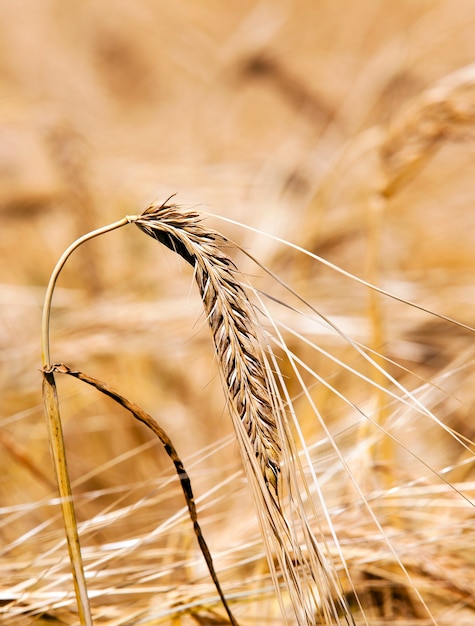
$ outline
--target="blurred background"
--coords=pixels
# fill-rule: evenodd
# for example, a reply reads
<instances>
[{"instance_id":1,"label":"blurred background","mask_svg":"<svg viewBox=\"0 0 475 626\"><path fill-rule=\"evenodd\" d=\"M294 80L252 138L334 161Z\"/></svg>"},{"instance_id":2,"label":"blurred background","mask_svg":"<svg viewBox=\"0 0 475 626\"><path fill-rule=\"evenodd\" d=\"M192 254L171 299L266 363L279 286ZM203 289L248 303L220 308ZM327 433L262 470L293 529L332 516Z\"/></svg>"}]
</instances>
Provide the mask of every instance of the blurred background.
<instances>
[{"instance_id":1,"label":"blurred background","mask_svg":"<svg viewBox=\"0 0 475 626\"><path fill-rule=\"evenodd\" d=\"M230 218L301 245L347 270L433 310L473 326L475 250L474 172L475 84L473 68L443 80L475 61L475 5L469 0L380 1L241 0L115 1L67 3L56 0L2 0L0 7L0 359L1 376L0 487L2 566L0 599L7 624L31 623L44 614L60 623L74 623L74 609L41 402L40 317L45 288L54 264L64 249L80 235L175 194L178 205ZM170 435L183 458L189 460L196 491L203 494L221 479L229 483L206 501L203 523L226 577L254 589L251 578L265 567L252 549L257 533L215 367L213 351L189 269L130 226L88 243L74 255L61 276L54 300L51 356L105 380L154 415ZM73 381L60 381L64 426L88 557L97 567L98 549L120 560L94 579L96 616L100 623L188 623L185 616L144 618L159 588L148 588L142 575L160 565L167 607L201 593L193 576L207 577L195 550L187 515L167 524L183 503L168 461L150 434L97 394ZM384 325L380 306L316 265L294 259L284 246L243 228L212 219L209 223L238 242L361 338L427 380L445 371L462 371L449 388L463 400L451 414L454 428L473 439L471 372L473 337L461 329L421 317L399 302L384 303ZM406 608L387 612L373 593L371 599L381 624L396 618L426 619ZM450 595L447 573L435 575L451 602L473 607L473 596ZM140 591L118 592L126 570L129 574ZM118 543L141 536L142 552ZM276 623L275 600L266 603L268 623ZM461 579L473 570L473 559L457 570ZM223 623L208 615L189 623ZM444 613L437 624L453 623L453 613ZM453 553L444 566L456 567Z\"/></svg>"}]
</instances>

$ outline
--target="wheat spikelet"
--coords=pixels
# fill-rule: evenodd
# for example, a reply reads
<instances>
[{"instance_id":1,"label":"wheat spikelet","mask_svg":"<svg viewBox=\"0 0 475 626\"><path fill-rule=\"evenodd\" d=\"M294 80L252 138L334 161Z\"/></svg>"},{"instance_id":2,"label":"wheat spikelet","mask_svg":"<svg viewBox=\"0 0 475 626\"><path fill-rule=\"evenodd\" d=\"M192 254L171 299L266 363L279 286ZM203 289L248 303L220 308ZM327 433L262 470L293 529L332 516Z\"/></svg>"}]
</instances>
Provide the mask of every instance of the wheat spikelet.
<instances>
[{"instance_id":1,"label":"wheat spikelet","mask_svg":"<svg viewBox=\"0 0 475 626\"><path fill-rule=\"evenodd\" d=\"M152 205L134 221L140 229L179 254L194 267L196 281L202 298L213 339L233 422L249 483L252 489L268 553L269 563L275 586L280 587L279 573L284 577L297 623L302 626L317 623L318 615L324 624L340 624L340 611L348 623L353 623L332 564L326 559L307 520L301 498L291 434L282 397L286 395L282 378L278 373L278 366L267 339L260 335L257 316L239 279L239 272L226 253L231 244L224 236L203 226L199 215L193 212L181 213L175 205ZM272 559L278 560L280 572L276 570ZM299 544L302 536L306 545L304 550ZM284 615L287 608L279 595Z\"/></svg>"}]
</instances>

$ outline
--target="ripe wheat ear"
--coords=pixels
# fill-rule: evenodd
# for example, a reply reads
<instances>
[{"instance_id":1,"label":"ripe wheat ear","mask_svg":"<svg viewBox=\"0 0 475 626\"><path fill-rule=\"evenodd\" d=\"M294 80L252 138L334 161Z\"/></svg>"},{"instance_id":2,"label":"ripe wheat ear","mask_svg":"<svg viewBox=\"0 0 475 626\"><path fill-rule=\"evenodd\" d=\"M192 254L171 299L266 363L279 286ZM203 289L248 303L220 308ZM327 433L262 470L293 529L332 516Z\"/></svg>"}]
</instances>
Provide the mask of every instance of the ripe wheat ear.
<instances>
[{"instance_id":1,"label":"ripe wheat ear","mask_svg":"<svg viewBox=\"0 0 475 626\"><path fill-rule=\"evenodd\" d=\"M321 548L307 519L302 501L301 485L296 475L298 469L287 412L286 391L269 340L260 328L257 315L242 284L242 277L226 251L233 245L224 236L203 226L200 216L194 212L181 212L176 205L164 204L151 206L133 221L144 232L176 252L192 265L211 331L224 387L246 474L253 494L267 552L269 565L285 620L287 608L280 592L282 575L291 601L292 610L299 626L321 623L329 625L341 624L341 615L348 625L354 623L333 563ZM278 571L273 560L278 562Z\"/></svg>"}]
</instances>

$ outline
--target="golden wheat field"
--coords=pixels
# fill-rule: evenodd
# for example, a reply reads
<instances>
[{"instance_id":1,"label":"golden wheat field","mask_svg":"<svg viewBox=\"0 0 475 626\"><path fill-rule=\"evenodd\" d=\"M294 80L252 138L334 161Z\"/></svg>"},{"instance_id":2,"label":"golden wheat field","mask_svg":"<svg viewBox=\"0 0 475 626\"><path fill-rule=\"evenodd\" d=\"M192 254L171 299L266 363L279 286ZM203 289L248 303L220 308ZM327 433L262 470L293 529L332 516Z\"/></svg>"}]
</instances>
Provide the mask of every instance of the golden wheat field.
<instances>
[{"instance_id":1,"label":"golden wheat field","mask_svg":"<svg viewBox=\"0 0 475 626\"><path fill-rule=\"evenodd\" d=\"M152 416L171 438L191 481L199 520L225 597L239 626L326 624L429 626L475 625L475 4L468 0L313 0L245 0L111 1L0 1L0 386L0 623L12 626L80 624L41 394L41 318L46 286L57 259L74 240L88 232L167 201L179 214L199 216L240 272L218 257L225 280L239 282L227 306L227 286L221 303L231 316L257 318L250 342L263 342L264 375L274 382L269 401L290 423L278 431L289 442L281 462L271 455L261 475L252 454L250 474L232 415L233 387L241 370L218 342L229 352L223 316L216 320L207 272L201 280L186 238L194 227L157 244L140 220L85 243L69 258L56 284L51 317L51 363L65 363L109 384ZM230 623L201 553L176 472L160 441L126 411L91 387L59 373L56 382L93 624L108 626L215 625ZM289 505L281 544L271 539L277 513L274 496L258 494L281 478L289 476L283 488ZM305 618L294 611L307 580L316 610ZM315 558L298 511L305 511L320 555ZM260 371L246 393L255 398L262 386ZM195 245L211 255L205 230Z\"/></svg>"}]
</instances>

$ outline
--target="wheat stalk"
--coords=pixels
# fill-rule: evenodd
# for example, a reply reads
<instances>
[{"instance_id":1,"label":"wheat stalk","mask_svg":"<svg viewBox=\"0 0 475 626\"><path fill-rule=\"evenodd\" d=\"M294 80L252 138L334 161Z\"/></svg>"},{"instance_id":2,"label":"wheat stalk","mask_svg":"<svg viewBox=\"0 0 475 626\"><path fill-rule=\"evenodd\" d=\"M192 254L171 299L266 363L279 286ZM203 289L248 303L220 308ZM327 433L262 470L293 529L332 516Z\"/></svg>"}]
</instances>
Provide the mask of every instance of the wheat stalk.
<instances>
[{"instance_id":1,"label":"wheat stalk","mask_svg":"<svg viewBox=\"0 0 475 626\"><path fill-rule=\"evenodd\" d=\"M51 365L49 335L50 329L51 304L56 283L61 271L69 257L79 246L93 238L121 227L129 223L130 219L126 217L116 222L98 229L87 234L72 243L65 251L57 263L51 275L46 292L43 309L41 342L42 350L43 379L42 384L43 399L51 452L56 475L70 559L72 567L73 579L78 606L80 622L82 626L92 626L92 615L88 597L87 587L83 564L69 474L57 392L53 369Z\"/></svg>"}]
</instances>

